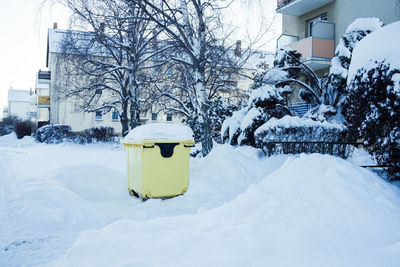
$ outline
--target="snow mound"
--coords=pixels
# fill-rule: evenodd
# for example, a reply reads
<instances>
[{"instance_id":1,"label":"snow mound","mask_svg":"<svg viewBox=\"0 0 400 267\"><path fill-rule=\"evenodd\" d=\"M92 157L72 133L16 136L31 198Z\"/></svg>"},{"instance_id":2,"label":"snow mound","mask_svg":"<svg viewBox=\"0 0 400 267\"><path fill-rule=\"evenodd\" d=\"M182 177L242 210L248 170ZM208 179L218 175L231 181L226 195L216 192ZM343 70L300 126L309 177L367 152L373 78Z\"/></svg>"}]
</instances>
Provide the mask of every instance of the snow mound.
<instances>
[{"instance_id":1,"label":"snow mound","mask_svg":"<svg viewBox=\"0 0 400 267\"><path fill-rule=\"evenodd\" d=\"M372 32L381 28L382 27L382 23L380 19L378 18L359 18L354 21L354 22L350 24L346 30L346 34L356 31L370 31Z\"/></svg>"},{"instance_id":2,"label":"snow mound","mask_svg":"<svg viewBox=\"0 0 400 267\"><path fill-rule=\"evenodd\" d=\"M193 140L194 137L193 132L190 127L184 125L167 123L151 123L149 124L141 125L130 131L128 135L124 139L124 143L140 143L146 140L153 140L176 141L180 141L180 140L184 141Z\"/></svg>"},{"instance_id":3,"label":"snow mound","mask_svg":"<svg viewBox=\"0 0 400 267\"><path fill-rule=\"evenodd\" d=\"M120 172L100 165L90 164L83 164L79 165L67 166L57 170L57 173L54 179L60 182L68 189L84 199L94 201L122 199L126 199L126 177L125 172Z\"/></svg>"},{"instance_id":4,"label":"snow mound","mask_svg":"<svg viewBox=\"0 0 400 267\"><path fill-rule=\"evenodd\" d=\"M252 103L260 102L265 101L269 101L272 97L272 99L283 100L282 96L277 92L277 88L275 86L268 84L266 84L252 91L248 101L249 105Z\"/></svg>"},{"instance_id":5,"label":"snow mound","mask_svg":"<svg viewBox=\"0 0 400 267\"><path fill-rule=\"evenodd\" d=\"M392 68L400 69L400 50L398 46L400 42L400 21L381 28L373 32L360 41L356 46L353 52L351 63L349 68L348 85L350 83L360 69L365 69L368 71L376 66L375 62L382 62L389 63Z\"/></svg>"},{"instance_id":6,"label":"snow mound","mask_svg":"<svg viewBox=\"0 0 400 267\"><path fill-rule=\"evenodd\" d=\"M312 154L289 158L282 166L229 203L212 210L190 215L160 218L144 222L129 220L120 220L101 229L83 232L66 254L54 263L61 266L248 266L292 266L396 266L400 252L400 190L382 180L377 176L346 161L326 155Z\"/></svg>"}]
</instances>

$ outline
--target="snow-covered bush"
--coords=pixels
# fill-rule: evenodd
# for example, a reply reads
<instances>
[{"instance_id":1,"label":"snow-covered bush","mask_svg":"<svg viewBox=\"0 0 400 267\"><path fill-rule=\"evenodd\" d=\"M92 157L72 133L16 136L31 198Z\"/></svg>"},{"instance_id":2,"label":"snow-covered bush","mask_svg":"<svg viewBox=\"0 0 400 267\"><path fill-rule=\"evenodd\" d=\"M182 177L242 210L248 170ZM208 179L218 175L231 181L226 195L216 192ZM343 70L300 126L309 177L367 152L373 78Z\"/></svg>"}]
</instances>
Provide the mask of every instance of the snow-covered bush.
<instances>
[{"instance_id":1,"label":"snow-covered bush","mask_svg":"<svg viewBox=\"0 0 400 267\"><path fill-rule=\"evenodd\" d=\"M333 142L341 142L345 140L347 133L346 128L341 124L337 124L326 122L315 121L310 119L305 119L298 117L286 116L280 119L271 118L270 120L257 129L254 134L256 143L256 146L268 150L268 154L280 152L286 154L290 153L295 154L304 152L311 153L328 153L346 158L349 154L348 146L339 144L330 144ZM286 142L298 142L295 144ZM276 142L280 144L275 144Z\"/></svg>"},{"instance_id":2,"label":"snow-covered bush","mask_svg":"<svg viewBox=\"0 0 400 267\"><path fill-rule=\"evenodd\" d=\"M35 132L34 137L36 141L41 142L47 143L56 144L64 142L71 142L79 144L83 144L101 142L118 142L119 140L114 133L114 128L110 127L100 126L93 127L82 132L72 132L70 125L65 125L55 124L53 125L47 125L40 128Z\"/></svg>"},{"instance_id":3,"label":"snow-covered bush","mask_svg":"<svg viewBox=\"0 0 400 267\"><path fill-rule=\"evenodd\" d=\"M87 143L87 138L84 137L76 133L72 132L71 127L68 125L62 125L56 124L54 125L47 125L40 128L35 132L34 137L36 141L51 144L57 144L66 141L78 143L80 144Z\"/></svg>"},{"instance_id":4,"label":"snow-covered bush","mask_svg":"<svg viewBox=\"0 0 400 267\"><path fill-rule=\"evenodd\" d=\"M305 119L295 116L286 116L280 119L272 118L256 130L255 135L257 144L261 144L265 142L280 142L284 141L293 142L336 142L340 140L341 135L346 129L343 125L316 121L309 119Z\"/></svg>"},{"instance_id":5,"label":"snow-covered bush","mask_svg":"<svg viewBox=\"0 0 400 267\"><path fill-rule=\"evenodd\" d=\"M18 117L14 116L8 116L6 117L2 119L4 120L0 121L0 136L6 135L12 133L14 128L14 125L17 121L18 123Z\"/></svg>"},{"instance_id":6,"label":"snow-covered bush","mask_svg":"<svg viewBox=\"0 0 400 267\"><path fill-rule=\"evenodd\" d=\"M389 166L389 174L393 180L400 180L400 51L398 47L400 40L400 22L396 22L385 27L371 34L358 43L354 51L352 61L349 70L348 96L346 100L345 109L345 115L350 127L354 129L357 137L362 139L368 148L370 153L374 156L378 163Z\"/></svg>"},{"instance_id":7,"label":"snow-covered bush","mask_svg":"<svg viewBox=\"0 0 400 267\"><path fill-rule=\"evenodd\" d=\"M390 165L389 173L394 179L400 179L400 69L392 69L389 64L382 62L376 62L376 66L370 70L364 69L360 70L350 83L348 101L345 114L350 127L356 130L357 137L363 139L366 146L379 163L385 165Z\"/></svg>"},{"instance_id":8,"label":"snow-covered bush","mask_svg":"<svg viewBox=\"0 0 400 267\"><path fill-rule=\"evenodd\" d=\"M14 127L14 131L18 139L22 139L25 136L30 136L34 130L34 126L32 122L28 120L24 120L26 121L19 121L15 122Z\"/></svg>"},{"instance_id":9,"label":"snow-covered bush","mask_svg":"<svg viewBox=\"0 0 400 267\"><path fill-rule=\"evenodd\" d=\"M228 142L233 145L239 144L240 145L245 145L256 146L254 138L254 133L256 129L273 117L280 118L291 113L285 106L285 101L282 95L289 88L278 88L273 85L266 84L252 91L246 107L236 112L229 118L224 121L221 130L221 134L224 142Z\"/></svg>"},{"instance_id":10,"label":"snow-covered bush","mask_svg":"<svg viewBox=\"0 0 400 267\"><path fill-rule=\"evenodd\" d=\"M357 43L372 32L382 27L383 23L377 18L359 18L349 25L345 33L341 38L335 52L335 56L332 58L330 70L326 84L322 85L322 98L321 104L310 111L306 116L313 119L322 121L327 120L335 122L343 121L341 106L342 102L346 95L347 80L349 68L353 51Z\"/></svg>"},{"instance_id":11,"label":"snow-covered bush","mask_svg":"<svg viewBox=\"0 0 400 267\"><path fill-rule=\"evenodd\" d=\"M116 142L117 139L113 127L100 126L96 126L89 129L86 129L84 132L89 142Z\"/></svg>"}]
</instances>

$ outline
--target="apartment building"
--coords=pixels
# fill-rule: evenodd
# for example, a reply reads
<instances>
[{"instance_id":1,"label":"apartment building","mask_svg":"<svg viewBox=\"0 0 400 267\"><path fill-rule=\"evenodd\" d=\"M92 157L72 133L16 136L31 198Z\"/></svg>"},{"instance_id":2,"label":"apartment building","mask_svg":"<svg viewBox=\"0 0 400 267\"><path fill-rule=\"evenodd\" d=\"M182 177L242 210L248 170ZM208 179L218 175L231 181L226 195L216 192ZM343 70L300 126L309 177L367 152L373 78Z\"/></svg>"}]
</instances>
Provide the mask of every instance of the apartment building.
<instances>
[{"instance_id":1,"label":"apartment building","mask_svg":"<svg viewBox=\"0 0 400 267\"><path fill-rule=\"evenodd\" d=\"M27 120L36 121L37 116L36 105L36 97L32 90L26 90L8 89L8 105L7 116L16 116L23 120Z\"/></svg>"},{"instance_id":2,"label":"apartment building","mask_svg":"<svg viewBox=\"0 0 400 267\"><path fill-rule=\"evenodd\" d=\"M400 20L400 1L396 0L295 0L277 0L277 13L282 14L282 35L278 38L277 47L288 46L295 49L301 53L303 61L319 75L327 72L329 68L331 59L334 55L335 47L348 26L357 18L373 17L377 17L387 24Z\"/></svg>"},{"instance_id":3,"label":"apartment building","mask_svg":"<svg viewBox=\"0 0 400 267\"><path fill-rule=\"evenodd\" d=\"M48 36L46 65L49 71L39 71L37 81L39 115L40 121L44 121L48 120L51 124L66 124L71 126L73 130L78 131L96 126L109 126L114 128L117 133L121 133L122 129L118 114L115 110L104 115L100 112L84 112L80 110L78 105L79 100L74 97L65 98L60 94L71 86L65 76L65 64L67 64L63 55L64 52L60 45L66 32L65 30L57 29L56 23L53 29L49 29ZM226 83L231 83L244 92L249 90L252 80L248 78L252 76L257 64L261 60L266 60L272 64L273 58L272 53L265 53L258 51L252 54L251 59L247 61L242 72L246 75L237 76L234 81L226 81ZM140 114L141 123L160 122L169 122L180 123L183 118L175 113L168 112L162 107L155 104L146 113ZM238 56L241 56L241 43L237 41L236 48L233 52ZM222 96L228 96L229 92L222 92ZM102 97L114 97L111 95L102 95ZM169 73L168 69L167 74L173 76L173 73ZM173 67L170 71L173 72ZM152 71L157 71L157 68Z\"/></svg>"},{"instance_id":4,"label":"apartment building","mask_svg":"<svg viewBox=\"0 0 400 267\"><path fill-rule=\"evenodd\" d=\"M37 98L37 119L38 127L40 127L49 123L50 115L50 81L51 75L50 71L45 71L39 70L36 76L36 84L35 91Z\"/></svg>"}]
</instances>

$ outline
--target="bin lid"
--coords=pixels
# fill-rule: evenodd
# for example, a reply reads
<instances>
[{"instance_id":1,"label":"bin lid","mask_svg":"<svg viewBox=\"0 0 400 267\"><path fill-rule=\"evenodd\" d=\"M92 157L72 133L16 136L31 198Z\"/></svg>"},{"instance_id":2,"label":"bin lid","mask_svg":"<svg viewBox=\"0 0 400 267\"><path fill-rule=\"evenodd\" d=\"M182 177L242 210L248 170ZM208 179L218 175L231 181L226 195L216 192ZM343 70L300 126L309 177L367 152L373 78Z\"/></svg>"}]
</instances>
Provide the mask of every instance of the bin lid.
<instances>
[{"instance_id":1,"label":"bin lid","mask_svg":"<svg viewBox=\"0 0 400 267\"><path fill-rule=\"evenodd\" d=\"M151 123L139 126L131 130L128 135L127 134L123 140L123 143L132 143L130 144L138 143L142 143L146 141L190 141L194 139L193 131L190 127L183 125L179 124L165 123Z\"/></svg>"}]
</instances>

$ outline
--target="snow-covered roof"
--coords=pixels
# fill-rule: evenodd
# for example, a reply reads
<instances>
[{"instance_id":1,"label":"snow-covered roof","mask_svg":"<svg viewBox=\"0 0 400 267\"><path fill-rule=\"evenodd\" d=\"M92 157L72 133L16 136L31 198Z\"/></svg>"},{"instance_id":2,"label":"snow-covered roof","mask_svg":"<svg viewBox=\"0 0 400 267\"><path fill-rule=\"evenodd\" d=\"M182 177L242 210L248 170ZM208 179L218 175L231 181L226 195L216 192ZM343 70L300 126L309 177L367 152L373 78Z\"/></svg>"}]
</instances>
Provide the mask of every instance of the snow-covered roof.
<instances>
[{"instance_id":1,"label":"snow-covered roof","mask_svg":"<svg viewBox=\"0 0 400 267\"><path fill-rule=\"evenodd\" d=\"M84 54L88 54L101 57L101 56L105 57L109 56L108 51L99 45L95 40L96 37L93 32L88 32L72 30L49 29L48 32L47 55L47 62L46 66L48 67L49 54L51 53ZM67 42L71 44L71 45L63 47L63 44Z\"/></svg>"},{"instance_id":2,"label":"snow-covered roof","mask_svg":"<svg viewBox=\"0 0 400 267\"><path fill-rule=\"evenodd\" d=\"M70 49L66 50L63 46L63 42L73 42L75 47L79 47L80 52L87 53L98 56L107 56L108 52L96 42L94 41L96 37L93 32L88 32L72 30L50 29L48 31L48 40L47 57L49 53L65 53L72 54L77 52ZM243 68L246 69L256 70L259 64L264 61L271 66L273 65L274 57L274 53L260 50L246 50L237 60L239 62L244 59ZM232 59L236 59L235 49L230 49L226 56ZM166 47L171 45L171 42L164 40L159 40L158 45ZM179 54L182 60L186 60L184 54Z\"/></svg>"},{"instance_id":3,"label":"snow-covered roof","mask_svg":"<svg viewBox=\"0 0 400 267\"><path fill-rule=\"evenodd\" d=\"M192 141L194 137L193 132L190 127L183 125L179 124L163 123L152 123L139 126L130 131L128 135L124 138L123 142L128 144L141 143L147 141Z\"/></svg>"},{"instance_id":4,"label":"snow-covered roof","mask_svg":"<svg viewBox=\"0 0 400 267\"><path fill-rule=\"evenodd\" d=\"M21 90L9 89L8 92L8 101L11 102L30 102L32 97L29 90Z\"/></svg>"},{"instance_id":5,"label":"snow-covered roof","mask_svg":"<svg viewBox=\"0 0 400 267\"><path fill-rule=\"evenodd\" d=\"M374 67L376 61L388 63L394 68L400 69L400 51L399 47L400 39L400 21L381 28L368 35L357 44L353 52L351 63L349 68L348 81L349 84L357 73L358 70L363 68L367 70Z\"/></svg>"}]
</instances>

